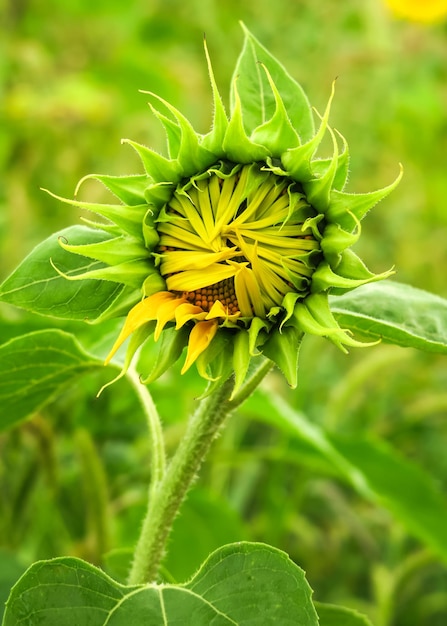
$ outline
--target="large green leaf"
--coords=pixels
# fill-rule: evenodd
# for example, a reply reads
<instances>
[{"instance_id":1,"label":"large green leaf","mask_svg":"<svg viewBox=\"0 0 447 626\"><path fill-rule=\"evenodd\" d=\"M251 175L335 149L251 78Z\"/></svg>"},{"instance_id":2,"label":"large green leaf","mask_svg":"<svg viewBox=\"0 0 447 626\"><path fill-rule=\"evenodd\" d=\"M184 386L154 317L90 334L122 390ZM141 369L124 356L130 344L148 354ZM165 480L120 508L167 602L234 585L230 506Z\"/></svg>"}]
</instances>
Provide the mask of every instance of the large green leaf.
<instances>
[{"instance_id":1,"label":"large green leaf","mask_svg":"<svg viewBox=\"0 0 447 626\"><path fill-rule=\"evenodd\" d=\"M211 555L191 581L181 586L152 584L126 587L114 581L100 570L78 559L68 557L35 563L14 587L8 601L3 626L38 623L42 626L126 626L130 624L150 626L213 626L261 624L265 626L318 626L318 619L311 600L311 590L301 570L283 552L262 544L236 543L219 549Z\"/></svg>"},{"instance_id":2,"label":"large green leaf","mask_svg":"<svg viewBox=\"0 0 447 626\"><path fill-rule=\"evenodd\" d=\"M293 409L281 397L258 390L247 402L243 410L253 411L257 418L273 425L304 442L326 461L331 472L336 471L338 475L346 480L365 498L388 509L410 532L435 551L447 563L447 500L436 482L418 466L404 458L394 449L383 441L358 437L347 438L328 434L320 427L310 422L305 415Z\"/></svg>"},{"instance_id":3,"label":"large green leaf","mask_svg":"<svg viewBox=\"0 0 447 626\"><path fill-rule=\"evenodd\" d=\"M102 280L93 280L69 281L56 272L51 262L62 272L68 275L75 275L105 266L103 264L66 251L59 244L60 238L74 245L96 243L111 237L103 231L82 226L72 226L50 236L50 237L39 244L22 262L0 287L0 300L17 306L32 312L65 319L93 321L110 308L126 288L121 284Z\"/></svg>"},{"instance_id":4,"label":"large green leaf","mask_svg":"<svg viewBox=\"0 0 447 626\"><path fill-rule=\"evenodd\" d=\"M275 99L266 74L261 64L267 68L282 97L289 119L304 143L314 135L314 126L311 108L308 99L300 85L291 77L282 65L271 54L271 53L245 28L245 43L236 65L232 87L232 103L234 107L234 89L236 88L241 100L244 124L249 135L257 127L269 120L273 116L276 107Z\"/></svg>"},{"instance_id":5,"label":"large green leaf","mask_svg":"<svg viewBox=\"0 0 447 626\"><path fill-rule=\"evenodd\" d=\"M356 331L369 338L380 338L385 342L407 347L412 347L431 352L447 353L447 300L414 287L392 281L383 281L362 286L347 294L330 299L331 309L341 326Z\"/></svg>"},{"instance_id":6,"label":"large green leaf","mask_svg":"<svg viewBox=\"0 0 447 626\"><path fill-rule=\"evenodd\" d=\"M102 362L96 359L84 351L73 335L60 330L51 329L33 332L13 339L0 346L0 404L2 408L0 416L0 430L10 427L38 410L50 400L67 385L72 383L78 376L102 366Z\"/></svg>"}]
</instances>

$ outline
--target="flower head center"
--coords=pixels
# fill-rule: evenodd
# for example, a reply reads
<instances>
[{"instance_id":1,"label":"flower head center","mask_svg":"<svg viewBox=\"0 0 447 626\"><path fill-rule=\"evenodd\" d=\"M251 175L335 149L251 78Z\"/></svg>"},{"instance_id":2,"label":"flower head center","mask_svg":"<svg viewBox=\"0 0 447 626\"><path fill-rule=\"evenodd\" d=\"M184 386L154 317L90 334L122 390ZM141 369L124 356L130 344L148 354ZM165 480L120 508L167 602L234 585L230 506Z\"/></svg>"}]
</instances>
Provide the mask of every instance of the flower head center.
<instances>
[{"instance_id":1,"label":"flower head center","mask_svg":"<svg viewBox=\"0 0 447 626\"><path fill-rule=\"evenodd\" d=\"M230 314L240 313L241 318L267 317L273 307L281 306L284 297L290 290L308 295L311 277L320 257L318 224L321 218L308 203L300 186L286 176L276 174L265 164L236 165L227 162L219 164L178 187L158 217L157 230L160 237L159 247L155 255L168 289L208 312L218 300Z\"/></svg>"},{"instance_id":2,"label":"flower head center","mask_svg":"<svg viewBox=\"0 0 447 626\"><path fill-rule=\"evenodd\" d=\"M218 282L211 286L197 289L197 290L185 294L188 301L197 306L201 307L204 312L209 312L216 301L219 301L228 311L230 315L235 314L239 311L239 309L234 286L234 279L230 278Z\"/></svg>"}]
</instances>

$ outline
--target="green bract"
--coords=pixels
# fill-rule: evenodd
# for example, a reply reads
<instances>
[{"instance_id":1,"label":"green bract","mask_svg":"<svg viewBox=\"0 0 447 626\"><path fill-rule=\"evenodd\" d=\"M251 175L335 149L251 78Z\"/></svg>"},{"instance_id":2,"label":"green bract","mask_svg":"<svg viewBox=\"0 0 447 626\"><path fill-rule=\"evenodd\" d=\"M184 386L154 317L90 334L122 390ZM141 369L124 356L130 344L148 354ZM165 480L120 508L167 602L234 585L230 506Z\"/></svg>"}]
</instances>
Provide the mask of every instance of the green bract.
<instances>
[{"instance_id":1,"label":"green bract","mask_svg":"<svg viewBox=\"0 0 447 626\"><path fill-rule=\"evenodd\" d=\"M329 310L328 294L341 294L363 284L389 276L390 272L374 275L350 248L360 238L360 221L368 210L397 186L400 176L389 186L371 193L353 194L343 191L348 177L349 155L346 140L327 125L333 91L326 109L315 129L314 116L304 92L272 55L245 29L245 42L232 79L230 115L223 106L205 46L214 102L214 118L211 131L205 135L197 134L187 119L169 103L150 93L150 107L167 132L168 153L166 157L138 143L126 141L138 152L146 174L120 177L90 175L105 185L120 200L117 204L102 205L67 200L73 205L91 210L106 219L106 224L90 224L105 235L102 241L77 246L61 240L63 248L107 265L72 277L72 281L92 278L125 284L125 297L116 302L116 314L128 316L108 359L129 336L126 368L138 347L150 336L161 341L160 358L145 382L153 381L188 349L182 372L195 363L201 375L218 385L235 371L236 389L243 383L251 358L261 354L273 360L283 371L291 385L295 385L299 346L304 332L327 337L341 348L360 345L347 331L340 328ZM314 156L326 133L332 139L332 155L325 159Z\"/></svg>"}]
</instances>

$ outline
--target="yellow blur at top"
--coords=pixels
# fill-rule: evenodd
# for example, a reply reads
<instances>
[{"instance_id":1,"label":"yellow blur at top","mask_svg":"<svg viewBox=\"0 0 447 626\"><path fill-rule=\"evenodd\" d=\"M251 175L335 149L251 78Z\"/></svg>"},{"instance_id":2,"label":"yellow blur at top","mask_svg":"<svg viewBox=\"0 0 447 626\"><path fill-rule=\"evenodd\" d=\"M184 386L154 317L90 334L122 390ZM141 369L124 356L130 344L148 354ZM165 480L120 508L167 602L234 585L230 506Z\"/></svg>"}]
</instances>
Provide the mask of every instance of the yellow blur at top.
<instances>
[{"instance_id":1,"label":"yellow blur at top","mask_svg":"<svg viewBox=\"0 0 447 626\"><path fill-rule=\"evenodd\" d=\"M391 10L397 17L423 23L431 23L441 21L447 17L447 0L384 0Z\"/></svg>"}]
</instances>

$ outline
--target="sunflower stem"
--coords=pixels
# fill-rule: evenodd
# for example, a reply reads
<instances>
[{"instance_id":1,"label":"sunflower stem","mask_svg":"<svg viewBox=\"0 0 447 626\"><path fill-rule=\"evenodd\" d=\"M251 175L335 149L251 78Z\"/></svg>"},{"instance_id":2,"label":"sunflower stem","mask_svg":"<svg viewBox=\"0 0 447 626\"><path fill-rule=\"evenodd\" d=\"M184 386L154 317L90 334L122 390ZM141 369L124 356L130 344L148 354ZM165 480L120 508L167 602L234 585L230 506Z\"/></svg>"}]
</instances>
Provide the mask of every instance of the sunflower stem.
<instances>
[{"instance_id":1,"label":"sunflower stem","mask_svg":"<svg viewBox=\"0 0 447 626\"><path fill-rule=\"evenodd\" d=\"M164 476L166 468L166 461L165 448L161 421L151 395L146 386L142 384L138 375L135 370L130 368L125 375L131 383L136 393L146 417L150 436L151 454L151 489L155 490L157 486L162 480Z\"/></svg>"},{"instance_id":2,"label":"sunflower stem","mask_svg":"<svg viewBox=\"0 0 447 626\"><path fill-rule=\"evenodd\" d=\"M148 509L134 555L134 559L129 577L128 584L141 584L155 579L162 559L164 555L166 542L179 509L203 461L225 418L232 408L228 400L234 383L231 377L217 391L201 401L189 422L185 434L169 464L163 478L157 483L152 482Z\"/></svg>"},{"instance_id":3,"label":"sunflower stem","mask_svg":"<svg viewBox=\"0 0 447 626\"><path fill-rule=\"evenodd\" d=\"M161 480L152 481L149 493L149 501L146 515L135 551L134 558L128 580L129 584L141 584L155 580L165 553L165 547L175 518L213 442L216 438L227 416L245 400L254 390L273 365L271 361L263 361L234 398L230 400L234 382L233 377L229 378L221 387L201 401L189 421L184 435Z\"/></svg>"}]
</instances>

